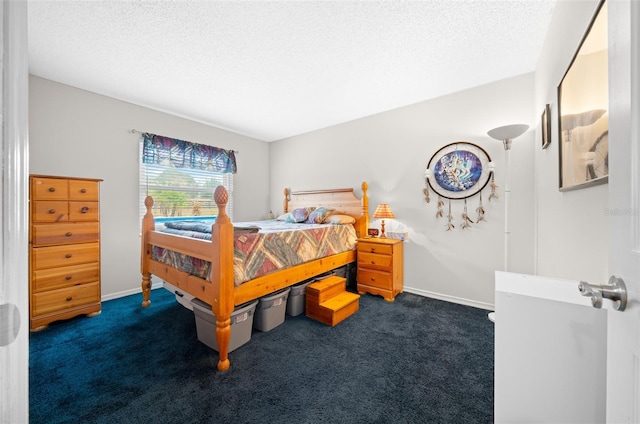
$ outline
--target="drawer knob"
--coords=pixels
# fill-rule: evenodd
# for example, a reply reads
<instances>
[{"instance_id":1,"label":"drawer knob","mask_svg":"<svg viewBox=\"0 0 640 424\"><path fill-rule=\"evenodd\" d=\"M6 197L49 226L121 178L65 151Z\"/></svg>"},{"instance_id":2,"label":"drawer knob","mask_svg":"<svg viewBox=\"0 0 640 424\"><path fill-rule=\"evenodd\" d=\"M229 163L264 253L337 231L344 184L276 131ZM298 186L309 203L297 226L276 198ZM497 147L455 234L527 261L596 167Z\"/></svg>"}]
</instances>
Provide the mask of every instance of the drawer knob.
<instances>
[{"instance_id":1,"label":"drawer knob","mask_svg":"<svg viewBox=\"0 0 640 424\"><path fill-rule=\"evenodd\" d=\"M80 193L84 193L83 194L87 192L88 191L84 188L80 190Z\"/></svg>"},{"instance_id":2,"label":"drawer knob","mask_svg":"<svg viewBox=\"0 0 640 424\"><path fill-rule=\"evenodd\" d=\"M66 301L71 301L72 299L72 297L70 296L66 298Z\"/></svg>"},{"instance_id":3,"label":"drawer knob","mask_svg":"<svg viewBox=\"0 0 640 424\"><path fill-rule=\"evenodd\" d=\"M81 209L81 213L83 213L83 214L88 212L89 210L89 208L85 206L86 207L82 207Z\"/></svg>"},{"instance_id":4,"label":"drawer knob","mask_svg":"<svg viewBox=\"0 0 640 424\"><path fill-rule=\"evenodd\" d=\"M64 235L68 237L72 236L72 232L68 232Z\"/></svg>"},{"instance_id":5,"label":"drawer knob","mask_svg":"<svg viewBox=\"0 0 640 424\"><path fill-rule=\"evenodd\" d=\"M66 258L68 259L72 257L72 254L68 253L65 255L65 259Z\"/></svg>"},{"instance_id":6,"label":"drawer knob","mask_svg":"<svg viewBox=\"0 0 640 424\"><path fill-rule=\"evenodd\" d=\"M71 275L67 275L65 278L65 280L69 281L70 279L71 281L72 277Z\"/></svg>"},{"instance_id":7,"label":"drawer knob","mask_svg":"<svg viewBox=\"0 0 640 424\"><path fill-rule=\"evenodd\" d=\"M56 191L55 187L51 187L47 190L50 192L54 192Z\"/></svg>"},{"instance_id":8,"label":"drawer knob","mask_svg":"<svg viewBox=\"0 0 640 424\"><path fill-rule=\"evenodd\" d=\"M55 209L51 209L47 212L50 214L54 214L56 212Z\"/></svg>"},{"instance_id":9,"label":"drawer knob","mask_svg":"<svg viewBox=\"0 0 640 424\"><path fill-rule=\"evenodd\" d=\"M375 248L371 248L370 252L371 250L371 253L375 253Z\"/></svg>"}]
</instances>

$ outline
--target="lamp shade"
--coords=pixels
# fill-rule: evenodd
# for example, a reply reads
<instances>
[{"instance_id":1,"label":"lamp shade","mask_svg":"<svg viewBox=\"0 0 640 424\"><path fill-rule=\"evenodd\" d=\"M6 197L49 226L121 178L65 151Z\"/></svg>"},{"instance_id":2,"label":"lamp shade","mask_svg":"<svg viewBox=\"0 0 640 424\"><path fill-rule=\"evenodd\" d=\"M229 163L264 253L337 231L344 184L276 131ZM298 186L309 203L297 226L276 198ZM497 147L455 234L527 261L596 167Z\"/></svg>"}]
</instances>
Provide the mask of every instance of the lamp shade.
<instances>
[{"instance_id":1,"label":"lamp shade","mask_svg":"<svg viewBox=\"0 0 640 424\"><path fill-rule=\"evenodd\" d=\"M491 137L497 140L503 141L508 139L509 140L513 139L521 135L526 132L529 126L525 124L515 124L511 125L508 125L492 129L487 134Z\"/></svg>"},{"instance_id":2,"label":"lamp shade","mask_svg":"<svg viewBox=\"0 0 640 424\"><path fill-rule=\"evenodd\" d=\"M378 205L372 217L376 219L394 219L395 217L388 204L382 204Z\"/></svg>"}]
</instances>

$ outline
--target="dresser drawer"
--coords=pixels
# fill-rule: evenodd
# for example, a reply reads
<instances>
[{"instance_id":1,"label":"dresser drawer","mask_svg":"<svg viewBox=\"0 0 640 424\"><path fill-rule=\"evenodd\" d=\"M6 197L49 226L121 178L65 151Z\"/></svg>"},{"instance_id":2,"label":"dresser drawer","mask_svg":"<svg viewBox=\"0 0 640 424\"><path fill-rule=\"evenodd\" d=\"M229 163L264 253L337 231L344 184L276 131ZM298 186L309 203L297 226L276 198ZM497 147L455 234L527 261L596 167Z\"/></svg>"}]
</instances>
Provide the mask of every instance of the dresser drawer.
<instances>
[{"instance_id":1,"label":"dresser drawer","mask_svg":"<svg viewBox=\"0 0 640 424\"><path fill-rule=\"evenodd\" d=\"M46 247L32 248L32 270L38 270L62 267L87 263L99 262L100 256L99 243L84 243L86 244L56 246Z\"/></svg>"},{"instance_id":2,"label":"dresser drawer","mask_svg":"<svg viewBox=\"0 0 640 424\"><path fill-rule=\"evenodd\" d=\"M358 252L358 266L364 268L370 269L374 269L386 271L392 271L392 265L393 257L390 255L372 253L364 252Z\"/></svg>"},{"instance_id":3,"label":"dresser drawer","mask_svg":"<svg viewBox=\"0 0 640 424\"><path fill-rule=\"evenodd\" d=\"M69 221L79 222L98 221L99 219L99 203L97 202L85 201L87 202L77 201L70 201L69 204Z\"/></svg>"},{"instance_id":4,"label":"dresser drawer","mask_svg":"<svg viewBox=\"0 0 640 424\"><path fill-rule=\"evenodd\" d=\"M37 293L45 291L52 290L99 281L100 279L100 270L98 261L93 263L57 268L43 269L34 272L32 278L32 291Z\"/></svg>"},{"instance_id":5,"label":"dresser drawer","mask_svg":"<svg viewBox=\"0 0 640 424\"><path fill-rule=\"evenodd\" d=\"M40 293L33 294L32 299L32 314L35 316L57 312L88 304L96 303L100 302L100 286L98 282Z\"/></svg>"},{"instance_id":6,"label":"dresser drawer","mask_svg":"<svg viewBox=\"0 0 640 424\"><path fill-rule=\"evenodd\" d=\"M32 242L34 246L58 244L62 244L79 243L99 240L99 222L91 222L89 223L66 223L44 224L34 224L32 230Z\"/></svg>"},{"instance_id":7,"label":"dresser drawer","mask_svg":"<svg viewBox=\"0 0 640 424\"><path fill-rule=\"evenodd\" d=\"M32 201L32 219L34 223L46 223L63 222L68 220L68 201Z\"/></svg>"},{"instance_id":8,"label":"dresser drawer","mask_svg":"<svg viewBox=\"0 0 640 424\"><path fill-rule=\"evenodd\" d=\"M69 200L98 201L99 197L99 181L69 180Z\"/></svg>"},{"instance_id":9,"label":"dresser drawer","mask_svg":"<svg viewBox=\"0 0 640 424\"><path fill-rule=\"evenodd\" d=\"M31 185L31 200L64 200L68 199L68 183L66 179L45 178L38 177L32 178Z\"/></svg>"},{"instance_id":10,"label":"dresser drawer","mask_svg":"<svg viewBox=\"0 0 640 424\"><path fill-rule=\"evenodd\" d=\"M359 267L357 271L357 280L358 284L381 288L387 290L392 290L393 286L392 281L392 274L385 272L373 270L368 269Z\"/></svg>"},{"instance_id":11,"label":"dresser drawer","mask_svg":"<svg viewBox=\"0 0 640 424\"><path fill-rule=\"evenodd\" d=\"M379 243L358 242L357 249L359 255L362 252L375 253L382 254L391 255L393 251L393 246Z\"/></svg>"}]
</instances>

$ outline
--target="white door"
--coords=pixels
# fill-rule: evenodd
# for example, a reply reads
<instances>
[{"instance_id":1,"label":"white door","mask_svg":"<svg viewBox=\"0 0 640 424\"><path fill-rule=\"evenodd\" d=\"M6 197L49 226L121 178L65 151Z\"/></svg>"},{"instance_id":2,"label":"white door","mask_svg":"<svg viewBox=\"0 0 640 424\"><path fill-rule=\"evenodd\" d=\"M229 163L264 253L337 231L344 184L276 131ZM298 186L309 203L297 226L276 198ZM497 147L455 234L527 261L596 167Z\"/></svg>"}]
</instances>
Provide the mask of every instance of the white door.
<instances>
[{"instance_id":1,"label":"white door","mask_svg":"<svg viewBox=\"0 0 640 424\"><path fill-rule=\"evenodd\" d=\"M609 114L609 193L610 249L609 268L610 274L622 277L626 283L629 299L627 309L622 312L612 310L611 303L605 301L608 309L607 364L607 423L640 423L639 387L640 383L640 159L640 90L639 41L640 5L636 0L610 0L608 4L609 22L609 90L610 95Z\"/></svg>"},{"instance_id":2,"label":"white door","mask_svg":"<svg viewBox=\"0 0 640 424\"><path fill-rule=\"evenodd\" d=\"M28 78L27 28L27 2L3 1L0 5L0 53L2 65L0 97L2 128L0 138L2 165L0 185L0 234L0 423L28 423L28 337L29 331L28 288L28 225L27 215L28 159L27 120Z\"/></svg>"}]
</instances>

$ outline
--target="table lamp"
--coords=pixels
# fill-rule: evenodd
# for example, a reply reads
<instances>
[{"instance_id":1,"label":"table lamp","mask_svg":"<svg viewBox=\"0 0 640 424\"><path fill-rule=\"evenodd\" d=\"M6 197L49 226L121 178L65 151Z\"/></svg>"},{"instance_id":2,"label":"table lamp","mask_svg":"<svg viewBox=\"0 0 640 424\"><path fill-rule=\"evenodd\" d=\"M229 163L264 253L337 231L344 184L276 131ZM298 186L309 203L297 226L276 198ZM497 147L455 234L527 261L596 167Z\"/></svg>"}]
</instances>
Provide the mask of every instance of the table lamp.
<instances>
[{"instance_id":1,"label":"table lamp","mask_svg":"<svg viewBox=\"0 0 640 424\"><path fill-rule=\"evenodd\" d=\"M386 238L385 231L385 223L384 219L394 219L395 217L388 204L383 203L378 205L372 217L375 219L382 219L381 228L381 233L380 238Z\"/></svg>"}]
</instances>

